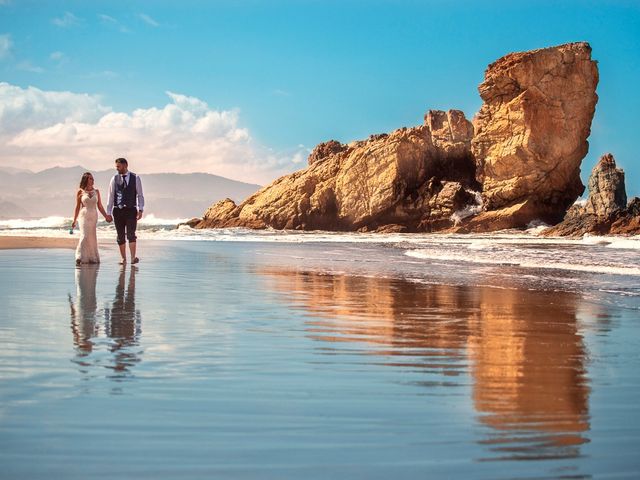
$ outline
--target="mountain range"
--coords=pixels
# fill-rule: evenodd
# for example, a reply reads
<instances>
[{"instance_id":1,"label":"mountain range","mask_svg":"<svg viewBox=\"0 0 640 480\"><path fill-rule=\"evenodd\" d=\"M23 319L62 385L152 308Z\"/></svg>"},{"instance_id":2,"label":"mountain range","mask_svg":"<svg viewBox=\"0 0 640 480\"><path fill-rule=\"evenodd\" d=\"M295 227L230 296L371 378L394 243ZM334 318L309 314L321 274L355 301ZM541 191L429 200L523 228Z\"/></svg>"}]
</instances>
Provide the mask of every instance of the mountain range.
<instances>
[{"instance_id":1,"label":"mountain range","mask_svg":"<svg viewBox=\"0 0 640 480\"><path fill-rule=\"evenodd\" d=\"M74 167L55 167L37 172L11 167L0 167L0 218L38 218L50 216L72 216L75 206L75 196L82 174L87 171L83 166ZM213 201L228 198L240 201L257 191L261 186L232 180L224 177L203 173L180 174L174 173L157 173L155 174L141 174L146 205L145 212L161 218L187 218L200 216ZM103 203L106 208L109 181L115 173L115 169L93 172L97 189L101 190Z\"/></svg>"}]
</instances>

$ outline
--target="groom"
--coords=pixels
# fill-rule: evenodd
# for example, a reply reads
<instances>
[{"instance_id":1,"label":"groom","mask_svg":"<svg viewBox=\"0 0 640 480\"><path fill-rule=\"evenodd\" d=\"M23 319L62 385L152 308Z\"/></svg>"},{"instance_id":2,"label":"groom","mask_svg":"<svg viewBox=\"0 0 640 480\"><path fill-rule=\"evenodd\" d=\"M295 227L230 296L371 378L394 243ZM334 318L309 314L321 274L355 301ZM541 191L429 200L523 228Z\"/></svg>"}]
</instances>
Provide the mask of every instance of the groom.
<instances>
[{"instance_id":1,"label":"groom","mask_svg":"<svg viewBox=\"0 0 640 480\"><path fill-rule=\"evenodd\" d=\"M128 239L132 264L138 263L139 259L136 255L136 234L137 220L142 218L144 206L144 197L140 177L128 170L128 161L124 158L119 158L114 161L118 173L112 178L109 187L109 192L107 208L107 222L114 221L117 233L117 242L119 246L121 257L121 264L126 264L126 251L125 244Z\"/></svg>"}]
</instances>

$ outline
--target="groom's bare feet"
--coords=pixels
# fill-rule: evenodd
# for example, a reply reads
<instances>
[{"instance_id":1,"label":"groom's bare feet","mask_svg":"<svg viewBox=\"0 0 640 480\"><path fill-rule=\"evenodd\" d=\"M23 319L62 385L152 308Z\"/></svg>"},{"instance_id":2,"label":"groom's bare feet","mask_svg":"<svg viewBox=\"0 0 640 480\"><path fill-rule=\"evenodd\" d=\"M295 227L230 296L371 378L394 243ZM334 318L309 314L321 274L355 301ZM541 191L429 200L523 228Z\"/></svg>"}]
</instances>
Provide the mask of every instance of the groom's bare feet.
<instances>
[{"instance_id":1,"label":"groom's bare feet","mask_svg":"<svg viewBox=\"0 0 640 480\"><path fill-rule=\"evenodd\" d=\"M135 257L132 262L132 264L136 264L140 262L138 261L140 261L138 257Z\"/></svg>"},{"instance_id":2,"label":"groom's bare feet","mask_svg":"<svg viewBox=\"0 0 640 480\"><path fill-rule=\"evenodd\" d=\"M123 257L119 262L120 265L125 265L126 263L126 258Z\"/></svg>"}]
</instances>

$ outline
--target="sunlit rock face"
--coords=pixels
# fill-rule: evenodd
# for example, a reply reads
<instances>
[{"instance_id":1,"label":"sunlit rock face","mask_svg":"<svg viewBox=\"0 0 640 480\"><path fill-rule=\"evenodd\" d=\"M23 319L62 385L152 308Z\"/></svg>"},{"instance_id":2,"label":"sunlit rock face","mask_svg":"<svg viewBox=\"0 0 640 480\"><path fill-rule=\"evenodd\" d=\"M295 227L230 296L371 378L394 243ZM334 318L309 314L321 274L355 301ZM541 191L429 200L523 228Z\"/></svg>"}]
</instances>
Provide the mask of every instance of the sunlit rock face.
<instances>
[{"instance_id":1,"label":"sunlit rock face","mask_svg":"<svg viewBox=\"0 0 640 480\"><path fill-rule=\"evenodd\" d=\"M192 223L197 228L236 227L314 230L421 232L442 231L486 231L525 226L534 219L554 223L561 220L567 209L584 190L579 176L580 164L588 149L587 139L597 99L598 70L588 43L573 43L555 47L507 55L489 66L479 90L484 102L472 125L459 110L428 110L422 125L371 136L366 140L343 144L334 140L321 143L310 153L306 169L281 177L240 204L225 200L210 207L201 221Z\"/></svg>"},{"instance_id":2,"label":"sunlit rock face","mask_svg":"<svg viewBox=\"0 0 640 480\"><path fill-rule=\"evenodd\" d=\"M589 190L589 196L584 207L584 213L591 214L601 217L607 217L626 208L627 204L627 200L624 171L616 166L615 158L609 153L602 156L597 164L592 171L588 184Z\"/></svg>"},{"instance_id":3,"label":"sunlit rock face","mask_svg":"<svg viewBox=\"0 0 640 480\"><path fill-rule=\"evenodd\" d=\"M345 145L332 141L321 144L309 155L309 166L305 169L280 178L237 206L229 200L218 202L208 210L197 228L240 226L254 228L272 227L277 229L366 231L379 229L409 231L422 231L452 226L451 215L475 199L469 189L479 189L475 179L475 167L471 152L472 126L461 111L428 111L423 125L411 128L401 128L389 134L372 135L369 139Z\"/></svg>"},{"instance_id":4,"label":"sunlit rock face","mask_svg":"<svg viewBox=\"0 0 640 480\"><path fill-rule=\"evenodd\" d=\"M571 43L555 47L506 55L489 66L479 90L484 103L474 119L475 135L471 144L477 167L477 179L482 185L482 193L486 215L482 214L475 218L471 230L492 230L506 225L495 225L495 219L504 217L499 210L504 210L509 217L514 217L511 227L520 227L535 219L553 223L560 221L567 209L584 191L580 178L580 165L588 150L588 138L597 100L598 71L596 62L591 59L591 47L586 43Z\"/></svg>"}]
</instances>

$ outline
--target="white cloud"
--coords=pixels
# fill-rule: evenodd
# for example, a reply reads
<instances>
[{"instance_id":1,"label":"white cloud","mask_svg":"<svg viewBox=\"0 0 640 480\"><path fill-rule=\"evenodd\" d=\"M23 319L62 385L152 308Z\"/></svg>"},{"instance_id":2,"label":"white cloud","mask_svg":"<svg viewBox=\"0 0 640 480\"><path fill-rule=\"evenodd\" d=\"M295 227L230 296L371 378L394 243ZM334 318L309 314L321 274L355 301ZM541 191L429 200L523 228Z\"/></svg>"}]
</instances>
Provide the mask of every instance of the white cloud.
<instances>
[{"instance_id":1,"label":"white cloud","mask_svg":"<svg viewBox=\"0 0 640 480\"><path fill-rule=\"evenodd\" d=\"M10 34L2 34L0 37L0 60L4 59L9 57L11 53L13 45Z\"/></svg>"},{"instance_id":2,"label":"white cloud","mask_svg":"<svg viewBox=\"0 0 640 480\"><path fill-rule=\"evenodd\" d=\"M201 99L167 91L170 101L161 108L136 109L131 113L117 112L101 104L99 97L85 94L45 91L32 87L26 89L0 82L0 166L19 165L36 171L54 166L71 166L81 164L93 170L103 170L111 167L114 159L120 156L128 158L133 171L140 173L165 172L205 172L250 182L267 183L280 175L294 170L302 158L299 152L277 154L254 141L247 129L241 126L238 110L213 110Z\"/></svg>"},{"instance_id":3,"label":"white cloud","mask_svg":"<svg viewBox=\"0 0 640 480\"><path fill-rule=\"evenodd\" d=\"M147 24L154 27L159 27L160 25L157 21L147 14L142 13L137 16Z\"/></svg>"},{"instance_id":4,"label":"white cloud","mask_svg":"<svg viewBox=\"0 0 640 480\"><path fill-rule=\"evenodd\" d=\"M129 33L130 31L128 28L115 18L105 14L99 14L98 17L104 25L106 25L117 29L123 33Z\"/></svg>"},{"instance_id":5,"label":"white cloud","mask_svg":"<svg viewBox=\"0 0 640 480\"><path fill-rule=\"evenodd\" d=\"M44 73L44 69L43 68L36 65L33 65L30 61L26 60L22 61L15 66L19 70L25 71L33 73Z\"/></svg>"},{"instance_id":6,"label":"white cloud","mask_svg":"<svg viewBox=\"0 0 640 480\"><path fill-rule=\"evenodd\" d=\"M105 70L100 72L95 72L89 73L83 76L83 78L91 79L95 78L99 78L114 79L119 77L119 73L109 70Z\"/></svg>"},{"instance_id":7,"label":"white cloud","mask_svg":"<svg viewBox=\"0 0 640 480\"><path fill-rule=\"evenodd\" d=\"M98 16L104 23L117 24L118 22L116 19L108 15L104 14L99 14Z\"/></svg>"},{"instance_id":8,"label":"white cloud","mask_svg":"<svg viewBox=\"0 0 640 480\"><path fill-rule=\"evenodd\" d=\"M298 164L303 163L306 159L308 155L309 154L305 155L305 152L300 151L296 152L295 152L292 158L292 163L294 164Z\"/></svg>"},{"instance_id":9,"label":"white cloud","mask_svg":"<svg viewBox=\"0 0 640 480\"><path fill-rule=\"evenodd\" d=\"M81 24L81 19L73 14L69 12L65 12L65 14L60 18L54 18L50 21L55 25L62 28L67 28L75 26Z\"/></svg>"},{"instance_id":10,"label":"white cloud","mask_svg":"<svg viewBox=\"0 0 640 480\"><path fill-rule=\"evenodd\" d=\"M37 130L61 123L90 122L95 122L112 109L101 106L99 96L66 92L44 91L31 86L25 89L0 81L0 137L11 137L26 130Z\"/></svg>"}]
</instances>

